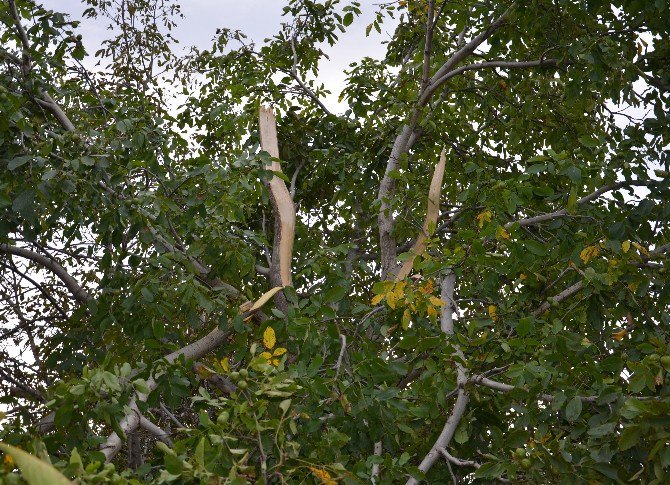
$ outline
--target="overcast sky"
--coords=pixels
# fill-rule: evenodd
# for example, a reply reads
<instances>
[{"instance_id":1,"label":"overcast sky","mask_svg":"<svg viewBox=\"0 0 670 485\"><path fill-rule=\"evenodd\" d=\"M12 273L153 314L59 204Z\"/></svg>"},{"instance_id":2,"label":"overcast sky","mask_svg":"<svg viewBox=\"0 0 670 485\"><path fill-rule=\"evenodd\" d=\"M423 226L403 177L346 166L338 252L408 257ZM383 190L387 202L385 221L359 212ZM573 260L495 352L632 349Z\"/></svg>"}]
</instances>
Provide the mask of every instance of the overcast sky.
<instances>
[{"instance_id":1,"label":"overcast sky","mask_svg":"<svg viewBox=\"0 0 670 485\"><path fill-rule=\"evenodd\" d=\"M253 41L260 43L280 30L280 24L288 20L280 15L285 2L280 0L182 0L181 5L184 18L180 20L177 30L173 32L183 48L194 46L204 49L209 47L217 29L222 27L241 30ZM390 19L386 20L380 35L373 28L368 38L365 34L366 26L373 21L377 2L370 0L362 0L363 15L357 18L345 34L341 35L340 40L336 46L323 48L330 59L322 64L319 78L333 94L325 101L328 107L337 111L337 98L344 82L344 72L351 62L367 57L379 58L384 55L385 47L382 42L389 39L395 29L396 23ZM43 4L50 9L70 14L74 19L82 20L79 30L83 37L84 44L89 54L94 54L103 39L109 36L104 20L95 22L81 19L81 14L87 6L80 0L43 0Z\"/></svg>"}]
</instances>

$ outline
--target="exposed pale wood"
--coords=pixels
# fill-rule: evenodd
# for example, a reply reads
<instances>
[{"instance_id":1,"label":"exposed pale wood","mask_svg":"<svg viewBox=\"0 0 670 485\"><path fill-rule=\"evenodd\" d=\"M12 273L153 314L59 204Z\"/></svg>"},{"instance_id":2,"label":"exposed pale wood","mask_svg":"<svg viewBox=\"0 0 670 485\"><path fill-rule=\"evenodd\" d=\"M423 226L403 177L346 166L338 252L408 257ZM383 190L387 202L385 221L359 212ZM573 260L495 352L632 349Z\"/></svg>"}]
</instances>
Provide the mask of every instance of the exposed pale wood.
<instances>
[{"instance_id":1,"label":"exposed pale wood","mask_svg":"<svg viewBox=\"0 0 670 485\"><path fill-rule=\"evenodd\" d=\"M396 275L396 280L400 280L408 276L412 269L415 258L420 255L425 251L427 243L426 242L429 236L429 228L431 224L435 226L439 215L439 203L446 162L446 153L443 147L439 161L434 170L429 191L426 215L422 229L410 251L411 257L403 263Z\"/></svg>"},{"instance_id":2,"label":"exposed pale wood","mask_svg":"<svg viewBox=\"0 0 670 485\"><path fill-rule=\"evenodd\" d=\"M291 262L295 231L295 223L296 219L294 203L284 181L277 176L273 176L266 184L269 190L275 216L275 229L270 276L272 284L276 286L291 286ZM270 108L261 105L259 115L260 133L262 149L267 152L274 158L266 168L275 172L281 172L281 167L278 159L279 155L275 116Z\"/></svg>"}]
</instances>

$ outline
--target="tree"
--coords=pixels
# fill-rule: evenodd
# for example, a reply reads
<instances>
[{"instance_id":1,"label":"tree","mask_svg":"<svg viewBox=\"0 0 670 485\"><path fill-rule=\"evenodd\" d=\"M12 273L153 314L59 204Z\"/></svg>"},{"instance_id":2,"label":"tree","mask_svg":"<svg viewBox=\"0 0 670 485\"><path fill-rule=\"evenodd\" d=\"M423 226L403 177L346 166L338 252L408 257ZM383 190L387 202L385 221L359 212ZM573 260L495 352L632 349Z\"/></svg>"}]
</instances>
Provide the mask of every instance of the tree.
<instances>
[{"instance_id":1,"label":"tree","mask_svg":"<svg viewBox=\"0 0 670 485\"><path fill-rule=\"evenodd\" d=\"M338 114L324 104L327 87L314 81L324 54L320 46L334 44L360 16L359 2L288 0L281 32L257 45L240 32L220 28L210 49L177 54L170 31L180 17L178 5L166 0L89 0L85 16L108 19L112 35L95 55L100 69L88 72L78 24L29 0L6 0L0 9L0 236L3 410L1 440L53 464L32 468L30 456L7 446L3 478L9 484L43 471L87 483L212 482L473 482L568 483L663 482L670 463L670 377L669 184L670 15L665 1L534 0L529 3L411 0L382 4L368 32L395 17L397 24L383 59L366 58L350 66Z\"/></svg>"}]
</instances>

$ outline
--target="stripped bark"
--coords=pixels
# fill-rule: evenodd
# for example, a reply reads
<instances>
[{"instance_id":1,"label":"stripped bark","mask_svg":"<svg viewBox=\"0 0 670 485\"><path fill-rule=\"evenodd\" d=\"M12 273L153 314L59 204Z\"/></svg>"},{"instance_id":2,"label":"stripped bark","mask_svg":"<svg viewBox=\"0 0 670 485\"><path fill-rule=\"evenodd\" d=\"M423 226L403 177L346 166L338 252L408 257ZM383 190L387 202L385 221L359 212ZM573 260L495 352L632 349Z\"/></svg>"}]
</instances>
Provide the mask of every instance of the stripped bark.
<instances>
[{"instance_id":1,"label":"stripped bark","mask_svg":"<svg viewBox=\"0 0 670 485\"><path fill-rule=\"evenodd\" d=\"M291 286L291 262L295 231L296 216L294 203L284 181L274 174L265 184L268 189L273 208L275 220L274 237L270 270L270 281L273 286ZM261 106L259 112L260 137L262 149L270 154L273 159L265 168L274 172L281 172L277 135L276 122L274 114L270 108ZM277 305L282 311L286 310L287 304L284 295L280 292L275 295Z\"/></svg>"},{"instance_id":2,"label":"stripped bark","mask_svg":"<svg viewBox=\"0 0 670 485\"><path fill-rule=\"evenodd\" d=\"M446 159L446 152L444 148L441 153L439 161L435 168L429 190L426 215L421 233L419 234L410 251L411 257L402 264L396 276L396 280L404 279L411 271L416 257L422 255L426 248L426 241L429 236L429 230L431 225L435 228L439 214L439 206L442 183L445 169Z\"/></svg>"}]
</instances>

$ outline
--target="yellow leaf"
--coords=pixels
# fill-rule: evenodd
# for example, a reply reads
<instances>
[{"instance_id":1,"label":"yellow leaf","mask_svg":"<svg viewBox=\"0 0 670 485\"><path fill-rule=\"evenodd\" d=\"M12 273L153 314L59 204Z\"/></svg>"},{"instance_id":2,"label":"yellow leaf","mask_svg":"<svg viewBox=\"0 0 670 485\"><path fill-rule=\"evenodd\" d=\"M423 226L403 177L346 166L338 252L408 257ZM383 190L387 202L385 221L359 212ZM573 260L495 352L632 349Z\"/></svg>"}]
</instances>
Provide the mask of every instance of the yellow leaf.
<instances>
[{"instance_id":1,"label":"yellow leaf","mask_svg":"<svg viewBox=\"0 0 670 485\"><path fill-rule=\"evenodd\" d=\"M272 356L277 357L284 355L287 351L287 349L282 347L277 347L279 348L274 349Z\"/></svg>"},{"instance_id":2,"label":"yellow leaf","mask_svg":"<svg viewBox=\"0 0 670 485\"><path fill-rule=\"evenodd\" d=\"M325 470L320 469L313 467L309 467L310 470L315 477L320 480L322 485L337 485L337 481L333 479L329 473Z\"/></svg>"},{"instance_id":3,"label":"yellow leaf","mask_svg":"<svg viewBox=\"0 0 670 485\"><path fill-rule=\"evenodd\" d=\"M430 303L435 306L438 307L440 307L444 305L445 303L443 300L434 296L431 296L429 299Z\"/></svg>"},{"instance_id":4,"label":"yellow leaf","mask_svg":"<svg viewBox=\"0 0 670 485\"><path fill-rule=\"evenodd\" d=\"M272 365L277 366L281 363L280 362L278 359L272 359L271 361Z\"/></svg>"},{"instance_id":5,"label":"yellow leaf","mask_svg":"<svg viewBox=\"0 0 670 485\"><path fill-rule=\"evenodd\" d=\"M227 357L225 357L220 360L220 364L222 368L226 373L230 372L230 367L229 358Z\"/></svg>"},{"instance_id":6,"label":"yellow leaf","mask_svg":"<svg viewBox=\"0 0 670 485\"><path fill-rule=\"evenodd\" d=\"M637 242L633 242L632 245L640 252L646 256L649 257L650 255L649 251L638 243Z\"/></svg>"},{"instance_id":7,"label":"yellow leaf","mask_svg":"<svg viewBox=\"0 0 670 485\"><path fill-rule=\"evenodd\" d=\"M497 310L495 305L489 305L488 308L488 313L490 317L493 321L496 321L497 319L496 312Z\"/></svg>"},{"instance_id":8,"label":"yellow leaf","mask_svg":"<svg viewBox=\"0 0 670 485\"><path fill-rule=\"evenodd\" d=\"M15 464L14 460L11 455L7 454L6 454L3 461L3 464L6 470L10 471L14 469L15 468Z\"/></svg>"},{"instance_id":9,"label":"yellow leaf","mask_svg":"<svg viewBox=\"0 0 670 485\"><path fill-rule=\"evenodd\" d=\"M527 279L527 275L525 273L521 273L520 275L520 279L522 280L526 280Z\"/></svg>"},{"instance_id":10,"label":"yellow leaf","mask_svg":"<svg viewBox=\"0 0 670 485\"><path fill-rule=\"evenodd\" d=\"M425 284L419 287L419 289L422 293L426 294L430 294L433 292L434 288L434 283L432 279L429 279Z\"/></svg>"},{"instance_id":11,"label":"yellow leaf","mask_svg":"<svg viewBox=\"0 0 670 485\"><path fill-rule=\"evenodd\" d=\"M214 372L212 370L201 364L196 364L196 365L195 369L198 375L201 379L206 379L212 376Z\"/></svg>"},{"instance_id":12,"label":"yellow leaf","mask_svg":"<svg viewBox=\"0 0 670 485\"><path fill-rule=\"evenodd\" d=\"M408 329L411 318L411 315L409 309L405 309L403 313L402 321L402 325L403 329Z\"/></svg>"},{"instance_id":13,"label":"yellow leaf","mask_svg":"<svg viewBox=\"0 0 670 485\"><path fill-rule=\"evenodd\" d=\"M623 329L619 331L612 334L613 338L618 341L620 341L627 335L628 331L629 330Z\"/></svg>"},{"instance_id":14,"label":"yellow leaf","mask_svg":"<svg viewBox=\"0 0 670 485\"><path fill-rule=\"evenodd\" d=\"M267 349L271 349L275 346L276 342L276 337L275 332L273 328L268 326L265 330L263 334L263 344Z\"/></svg>"},{"instance_id":15,"label":"yellow leaf","mask_svg":"<svg viewBox=\"0 0 670 485\"><path fill-rule=\"evenodd\" d=\"M427 313L429 316L430 317L435 317L437 314L437 312L433 306L428 306L427 309Z\"/></svg>"},{"instance_id":16,"label":"yellow leaf","mask_svg":"<svg viewBox=\"0 0 670 485\"><path fill-rule=\"evenodd\" d=\"M599 252L599 250L597 246L593 245L594 246L588 246L583 249L580 254L580 257L585 264L589 262L592 259L598 256Z\"/></svg>"},{"instance_id":17,"label":"yellow leaf","mask_svg":"<svg viewBox=\"0 0 670 485\"><path fill-rule=\"evenodd\" d=\"M492 215L491 211L487 209L476 216L477 221L478 219L478 224L480 228L482 228L485 222L490 222L492 219Z\"/></svg>"},{"instance_id":18,"label":"yellow leaf","mask_svg":"<svg viewBox=\"0 0 670 485\"><path fill-rule=\"evenodd\" d=\"M254 311L259 309L267 303L278 291L282 290L283 286L279 286L273 288L261 296L253 305L249 311Z\"/></svg>"},{"instance_id":19,"label":"yellow leaf","mask_svg":"<svg viewBox=\"0 0 670 485\"><path fill-rule=\"evenodd\" d=\"M508 240L510 239L510 235L506 229L502 226L498 226L496 230L496 238L501 239Z\"/></svg>"},{"instance_id":20,"label":"yellow leaf","mask_svg":"<svg viewBox=\"0 0 670 485\"><path fill-rule=\"evenodd\" d=\"M395 309L399 296L395 291L393 291L389 293L388 292L386 300L388 305L391 309Z\"/></svg>"},{"instance_id":21,"label":"yellow leaf","mask_svg":"<svg viewBox=\"0 0 670 485\"><path fill-rule=\"evenodd\" d=\"M628 240L621 242L621 248L624 253L626 253L630 250L631 244L632 243Z\"/></svg>"},{"instance_id":22,"label":"yellow leaf","mask_svg":"<svg viewBox=\"0 0 670 485\"><path fill-rule=\"evenodd\" d=\"M373 305L377 305L383 300L385 296L384 294L379 294L381 295L376 295L376 296L372 298L371 303Z\"/></svg>"},{"instance_id":23,"label":"yellow leaf","mask_svg":"<svg viewBox=\"0 0 670 485\"><path fill-rule=\"evenodd\" d=\"M261 358L262 357L269 361L272 359L272 354L266 351L265 351L260 354Z\"/></svg>"}]
</instances>

